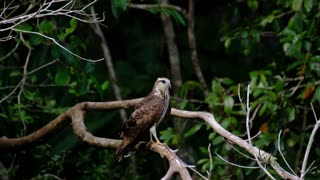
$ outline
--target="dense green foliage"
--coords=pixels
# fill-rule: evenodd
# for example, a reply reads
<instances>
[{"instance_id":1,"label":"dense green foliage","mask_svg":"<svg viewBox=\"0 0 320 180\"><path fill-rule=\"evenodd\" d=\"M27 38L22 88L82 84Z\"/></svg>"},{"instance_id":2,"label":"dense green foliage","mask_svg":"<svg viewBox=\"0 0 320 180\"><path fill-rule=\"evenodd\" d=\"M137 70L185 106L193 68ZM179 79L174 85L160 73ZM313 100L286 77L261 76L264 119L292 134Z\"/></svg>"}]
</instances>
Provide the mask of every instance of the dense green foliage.
<instances>
[{"instance_id":1,"label":"dense green foliage","mask_svg":"<svg viewBox=\"0 0 320 180\"><path fill-rule=\"evenodd\" d=\"M144 96L149 92L156 78L162 76L173 77L170 73L170 64L159 13L164 13L173 17L177 45L179 49L183 83L172 102L172 106L182 109L208 111L212 112L219 123L229 131L245 139L245 112L239 100L239 94L245 104L247 85L251 86L250 98L252 121L252 134L256 134L259 130L263 133L254 140L254 145L276 156L283 167L287 169L278 152L277 143L279 130L283 130L281 138L281 149L291 167L298 173L300 168L307 143L315 121L310 105L311 101L318 113L320 108L320 41L319 37L320 5L317 0L261 1L256 0L218 1L195 1L195 34L200 65L210 90L208 98L203 96L203 89L196 76L191 61L190 51L188 43L186 21L180 13L173 9L154 8L147 11L130 8L127 0L99 1L94 7L99 14L105 13L106 18L103 29L109 46L122 95L125 100ZM0 136L13 137L20 137L35 131L75 104L84 101L110 101L115 100L108 75L108 71L104 61L94 62L82 60L59 47L53 41L35 34L15 32L16 38L0 43ZM58 132L36 147L29 147L21 151L0 153L0 161L13 179L52 179L51 175L69 179L160 179L168 168L167 162L156 154L149 152L140 152L118 163L114 156L114 151L89 146L76 138L71 127L67 126L62 132ZM160 138L172 148L180 149L178 155L189 164L194 164L199 171L204 174L209 170L210 162L207 146L210 142L213 159L212 179L230 178L243 179L248 176L264 180L266 176L262 170L243 169L227 164L217 157L216 153L231 162L243 165L254 166L255 162L236 152L232 146L201 121L194 121L174 118L162 124L160 128ZM29 21L20 25L15 29L38 32L51 37L68 49L78 55L90 59L98 59L103 56L98 39L89 25L71 18L59 16L52 16ZM118 111L88 112L86 123L88 130L96 136L114 138L118 138L121 127L120 117ZM319 166L320 144L318 134L311 150L309 164L315 159L314 167ZM306 174L311 179L320 176L319 167ZM176 5L188 10L188 1L171 1ZM137 3L160 3L160 1L131 1ZM32 71L52 61L55 62L37 71ZM20 89L14 88L21 83Z\"/></svg>"}]
</instances>

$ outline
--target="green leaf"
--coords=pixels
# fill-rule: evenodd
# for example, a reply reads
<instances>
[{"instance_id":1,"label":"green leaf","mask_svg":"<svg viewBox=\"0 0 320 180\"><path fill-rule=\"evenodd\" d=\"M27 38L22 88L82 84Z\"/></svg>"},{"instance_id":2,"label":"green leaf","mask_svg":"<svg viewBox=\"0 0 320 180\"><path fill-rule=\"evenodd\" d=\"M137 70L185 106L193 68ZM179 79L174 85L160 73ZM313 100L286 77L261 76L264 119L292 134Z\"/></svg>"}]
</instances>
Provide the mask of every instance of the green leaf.
<instances>
[{"instance_id":1,"label":"green leaf","mask_svg":"<svg viewBox=\"0 0 320 180\"><path fill-rule=\"evenodd\" d=\"M287 115L288 113L287 117L289 122L293 121L295 118L295 108L293 107L289 108L287 108Z\"/></svg>"},{"instance_id":2,"label":"green leaf","mask_svg":"<svg viewBox=\"0 0 320 180\"><path fill-rule=\"evenodd\" d=\"M248 36L248 31L245 30L241 32L241 37L243 38L247 38Z\"/></svg>"},{"instance_id":3,"label":"green leaf","mask_svg":"<svg viewBox=\"0 0 320 180\"><path fill-rule=\"evenodd\" d=\"M290 57L298 57L300 55L301 51L302 44L301 40L297 40L297 41L290 44L291 43L286 43L283 45L283 49L286 55Z\"/></svg>"},{"instance_id":4,"label":"green leaf","mask_svg":"<svg viewBox=\"0 0 320 180\"><path fill-rule=\"evenodd\" d=\"M231 38L229 37L225 40L224 45L224 46L227 50L230 46L231 44Z\"/></svg>"},{"instance_id":5,"label":"green leaf","mask_svg":"<svg viewBox=\"0 0 320 180\"><path fill-rule=\"evenodd\" d=\"M214 93L218 93L221 92L222 87L220 83L216 80L214 80L213 79L211 88Z\"/></svg>"},{"instance_id":6,"label":"green leaf","mask_svg":"<svg viewBox=\"0 0 320 180\"><path fill-rule=\"evenodd\" d=\"M313 4L313 0L304 0L304 7L308 13L309 12L310 12L312 8Z\"/></svg>"},{"instance_id":7,"label":"green leaf","mask_svg":"<svg viewBox=\"0 0 320 180\"><path fill-rule=\"evenodd\" d=\"M9 76L12 77L16 77L22 74L21 73L19 70L14 70L10 72Z\"/></svg>"},{"instance_id":8,"label":"green leaf","mask_svg":"<svg viewBox=\"0 0 320 180\"><path fill-rule=\"evenodd\" d=\"M89 89L89 80L87 78L83 78L79 81L78 92L80 96L83 95L87 94L87 93Z\"/></svg>"},{"instance_id":9,"label":"green leaf","mask_svg":"<svg viewBox=\"0 0 320 180\"><path fill-rule=\"evenodd\" d=\"M65 85L69 83L71 79L70 72L69 73L68 69L64 68L60 68L57 72L55 76L55 81L57 85Z\"/></svg>"},{"instance_id":10,"label":"green leaf","mask_svg":"<svg viewBox=\"0 0 320 180\"><path fill-rule=\"evenodd\" d=\"M32 29L32 25L31 27L28 23L24 22L20 24L15 27L17 29L27 31L32 31L33 27Z\"/></svg>"},{"instance_id":11,"label":"green leaf","mask_svg":"<svg viewBox=\"0 0 320 180\"><path fill-rule=\"evenodd\" d=\"M259 4L260 3L256 0L248 0L247 3L248 7L253 10L256 10L258 8Z\"/></svg>"},{"instance_id":12,"label":"green leaf","mask_svg":"<svg viewBox=\"0 0 320 180\"><path fill-rule=\"evenodd\" d=\"M127 9L128 4L128 0L114 0L115 6L116 8L120 8L123 12L124 11Z\"/></svg>"},{"instance_id":13,"label":"green leaf","mask_svg":"<svg viewBox=\"0 0 320 180\"><path fill-rule=\"evenodd\" d=\"M109 81L106 80L103 84L102 82L101 88L104 92L107 88L108 90L109 85Z\"/></svg>"},{"instance_id":14,"label":"green leaf","mask_svg":"<svg viewBox=\"0 0 320 180\"><path fill-rule=\"evenodd\" d=\"M233 83L232 79L228 78L223 78L221 82L223 84L229 86L231 86Z\"/></svg>"},{"instance_id":15,"label":"green leaf","mask_svg":"<svg viewBox=\"0 0 320 180\"><path fill-rule=\"evenodd\" d=\"M89 62L87 62L84 69L84 72L88 74L92 73L95 69L95 63Z\"/></svg>"},{"instance_id":16,"label":"green leaf","mask_svg":"<svg viewBox=\"0 0 320 180\"><path fill-rule=\"evenodd\" d=\"M178 22L184 26L186 26L186 24L185 20L181 14L177 11L174 9L173 8L172 12L174 19Z\"/></svg>"},{"instance_id":17,"label":"green leaf","mask_svg":"<svg viewBox=\"0 0 320 180\"><path fill-rule=\"evenodd\" d=\"M36 75L32 75L30 78L31 82L34 83L37 81L37 76Z\"/></svg>"},{"instance_id":18,"label":"green leaf","mask_svg":"<svg viewBox=\"0 0 320 180\"><path fill-rule=\"evenodd\" d=\"M263 114L264 115L265 112L267 108L268 104L269 103L264 103L260 109L258 115L260 118Z\"/></svg>"},{"instance_id":19,"label":"green leaf","mask_svg":"<svg viewBox=\"0 0 320 180\"><path fill-rule=\"evenodd\" d=\"M48 33L54 31L54 26L52 22L52 21L43 20L39 25L39 28L40 32L44 33Z\"/></svg>"},{"instance_id":20,"label":"green leaf","mask_svg":"<svg viewBox=\"0 0 320 180\"><path fill-rule=\"evenodd\" d=\"M77 27L77 20L73 18L69 21L70 27L71 28L67 28L65 31L66 35L65 33L65 37L70 34L74 32Z\"/></svg>"},{"instance_id":21,"label":"green leaf","mask_svg":"<svg viewBox=\"0 0 320 180\"><path fill-rule=\"evenodd\" d=\"M226 96L224 99L224 111L227 112L231 112L233 108L234 103L234 99L230 96Z\"/></svg>"},{"instance_id":22,"label":"green leaf","mask_svg":"<svg viewBox=\"0 0 320 180\"><path fill-rule=\"evenodd\" d=\"M312 61L320 62L320 55L315 55L317 56L313 56L309 59Z\"/></svg>"},{"instance_id":23,"label":"green leaf","mask_svg":"<svg viewBox=\"0 0 320 180\"><path fill-rule=\"evenodd\" d=\"M214 146L219 144L223 142L224 141L222 137L219 136L217 137L214 139L213 138L212 145L214 145Z\"/></svg>"},{"instance_id":24,"label":"green leaf","mask_svg":"<svg viewBox=\"0 0 320 180\"><path fill-rule=\"evenodd\" d=\"M314 95L316 99L320 102L320 86L318 85L315 91L315 95Z\"/></svg>"},{"instance_id":25,"label":"green leaf","mask_svg":"<svg viewBox=\"0 0 320 180\"><path fill-rule=\"evenodd\" d=\"M99 94L101 99L103 98L103 91L101 87L101 86L98 81L94 76L90 75L90 80L94 82L92 83L94 83L97 90Z\"/></svg>"},{"instance_id":26,"label":"green leaf","mask_svg":"<svg viewBox=\"0 0 320 180\"><path fill-rule=\"evenodd\" d=\"M250 33L250 34L252 37L255 43L261 42L260 41L260 32L256 30L252 30Z\"/></svg>"},{"instance_id":27,"label":"green leaf","mask_svg":"<svg viewBox=\"0 0 320 180\"><path fill-rule=\"evenodd\" d=\"M265 26L270 23L272 23L274 19L274 15L272 14L270 15L266 16L268 17L263 18L261 22L260 21L260 25L264 27Z\"/></svg>"},{"instance_id":28,"label":"green leaf","mask_svg":"<svg viewBox=\"0 0 320 180\"><path fill-rule=\"evenodd\" d=\"M161 13L161 9L159 8L154 7L149 9L150 13L155 14L159 13L160 11Z\"/></svg>"},{"instance_id":29,"label":"green leaf","mask_svg":"<svg viewBox=\"0 0 320 180\"><path fill-rule=\"evenodd\" d=\"M292 10L297 11L299 11L301 8L303 0L293 0L292 3L292 7L291 5L292 9Z\"/></svg>"},{"instance_id":30,"label":"green leaf","mask_svg":"<svg viewBox=\"0 0 320 180\"><path fill-rule=\"evenodd\" d=\"M110 1L111 3L111 9L112 13L115 18L118 18L121 14L123 12L127 9L128 4L128 0L112 0Z\"/></svg>"},{"instance_id":31,"label":"green leaf","mask_svg":"<svg viewBox=\"0 0 320 180\"><path fill-rule=\"evenodd\" d=\"M208 137L209 140L214 140L212 139L216 137L216 133L215 132L211 132Z\"/></svg>"},{"instance_id":32,"label":"green leaf","mask_svg":"<svg viewBox=\"0 0 320 180\"><path fill-rule=\"evenodd\" d=\"M301 14L302 13L298 13L290 19L288 25L288 29L292 30L293 31L298 34L302 33L304 30L303 22L303 18Z\"/></svg>"},{"instance_id":33,"label":"green leaf","mask_svg":"<svg viewBox=\"0 0 320 180\"><path fill-rule=\"evenodd\" d=\"M30 39L30 43L33 47L34 46L41 44L44 40L45 39L41 36L32 34L31 33L30 37L29 41Z\"/></svg>"},{"instance_id":34,"label":"green leaf","mask_svg":"<svg viewBox=\"0 0 320 180\"><path fill-rule=\"evenodd\" d=\"M54 58L58 58L60 56L60 52L61 48L56 45L51 45L51 56Z\"/></svg>"},{"instance_id":35,"label":"green leaf","mask_svg":"<svg viewBox=\"0 0 320 180\"><path fill-rule=\"evenodd\" d=\"M189 137L193 135L198 131L201 129L202 125L203 124L198 124L194 126L187 131L184 135L185 137Z\"/></svg>"}]
</instances>

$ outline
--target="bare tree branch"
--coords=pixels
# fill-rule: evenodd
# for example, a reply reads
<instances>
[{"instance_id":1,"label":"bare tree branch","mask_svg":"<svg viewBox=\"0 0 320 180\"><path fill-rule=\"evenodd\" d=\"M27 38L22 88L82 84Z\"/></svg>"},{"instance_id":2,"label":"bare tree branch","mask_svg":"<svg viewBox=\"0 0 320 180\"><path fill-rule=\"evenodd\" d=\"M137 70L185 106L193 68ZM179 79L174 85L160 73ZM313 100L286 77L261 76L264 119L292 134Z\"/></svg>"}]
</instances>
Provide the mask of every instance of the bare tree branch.
<instances>
[{"instance_id":1,"label":"bare tree branch","mask_svg":"<svg viewBox=\"0 0 320 180\"><path fill-rule=\"evenodd\" d=\"M246 111L246 128L248 139L249 145L250 145L252 149L253 147L253 146L250 133L250 103L249 99L250 93L250 85L248 85L247 88L247 94ZM272 179L275 180L275 178L267 171L265 167L263 167L261 162L260 161L259 156L257 154L253 153L254 156L256 161L260 168L261 169Z\"/></svg>"},{"instance_id":2,"label":"bare tree branch","mask_svg":"<svg viewBox=\"0 0 320 180\"><path fill-rule=\"evenodd\" d=\"M46 0L42 3L39 1L35 3L30 3L28 8L23 12L18 15L13 16L15 17L10 17L11 13L8 14L4 12L13 12L18 10L23 5L19 2L21 4L16 4L10 3L8 5L4 3L4 7L0 15L0 25L6 25L6 28L0 28L0 32L7 31L13 29L20 24L27 21L31 19L35 19L48 16L65 16L73 18L85 23L100 22L104 20L104 18L102 19L95 18L85 12L86 9L98 1L94 0L90 3L86 4L82 7L76 8L75 7L76 0L52 0L48 2ZM38 8L37 10L33 10L33 12L29 12L34 8ZM66 3L63 6L62 3ZM56 9L56 7L60 7Z\"/></svg>"},{"instance_id":3,"label":"bare tree branch","mask_svg":"<svg viewBox=\"0 0 320 180\"><path fill-rule=\"evenodd\" d=\"M72 55L82 60L92 62L98 62L103 60L103 58L102 58L95 60L90 59L82 57L73 52L66 48L55 40L54 38L50 37L39 32L29 31L18 29L13 29L14 31L24 33L33 34L41 36L47 39L52 41L53 42L58 46Z\"/></svg>"},{"instance_id":4,"label":"bare tree branch","mask_svg":"<svg viewBox=\"0 0 320 180\"><path fill-rule=\"evenodd\" d=\"M73 129L75 133L81 140L90 144L91 145L114 149L120 146L121 140L112 139L96 137L89 132L87 132L84 122L84 118L86 111L101 110L106 110L132 107L141 101L143 99L137 99L108 102L84 102L77 104L63 113L55 119L40 129L29 135L19 138L8 138L4 137L0 138L0 149L14 149L37 143L41 139L47 137L54 132L60 129L69 123L71 119ZM298 180L298 177L284 170L278 163L275 157L268 153L251 145L239 137L224 129L221 125L217 123L213 115L206 112L192 111L180 110L173 108L171 110L171 115L182 118L198 118L203 120L216 132L225 138L241 147L251 154L258 157L262 161L267 164L270 164L273 169L284 179L289 179ZM170 167L168 171L168 178L174 172L184 173L188 170L179 170L182 166L176 165L179 167ZM150 147L151 150L163 152L169 148L161 149L164 146L152 145ZM170 158L174 157L171 151L169 154L171 154ZM180 177L188 177L187 175L183 175ZM177 159L172 159L172 161L177 161ZM168 159L170 165L171 160Z\"/></svg>"},{"instance_id":5,"label":"bare tree branch","mask_svg":"<svg viewBox=\"0 0 320 180\"><path fill-rule=\"evenodd\" d=\"M151 143L151 145L149 145L150 150L156 152L162 156L160 157L165 157L169 162L169 168L166 174L162 179L163 180L168 180L173 178L171 177L175 174L173 173L178 173L183 180L190 180L192 179L185 165L182 160L176 158L179 158L173 154L174 152L166 146L159 144L155 143Z\"/></svg>"}]
</instances>

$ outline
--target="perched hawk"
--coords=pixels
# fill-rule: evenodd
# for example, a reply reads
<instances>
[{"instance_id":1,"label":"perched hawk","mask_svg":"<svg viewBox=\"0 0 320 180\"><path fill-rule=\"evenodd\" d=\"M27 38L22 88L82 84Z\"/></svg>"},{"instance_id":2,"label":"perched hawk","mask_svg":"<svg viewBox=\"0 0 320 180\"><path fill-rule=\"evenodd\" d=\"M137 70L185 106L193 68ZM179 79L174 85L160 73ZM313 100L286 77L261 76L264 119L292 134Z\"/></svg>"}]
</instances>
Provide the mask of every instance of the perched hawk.
<instances>
[{"instance_id":1,"label":"perched hawk","mask_svg":"<svg viewBox=\"0 0 320 180\"><path fill-rule=\"evenodd\" d=\"M156 128L168 113L170 113L169 102L170 104L170 94L169 90L171 87L170 80L166 78L158 78L155 82L152 91L139 103L135 106L134 111L129 118L125 123L123 130L121 133L122 142L116 153L117 159L120 160L123 154L131 150L142 140L150 134L150 139L152 142L152 136L154 137L157 143L161 142L157 139Z\"/></svg>"}]
</instances>

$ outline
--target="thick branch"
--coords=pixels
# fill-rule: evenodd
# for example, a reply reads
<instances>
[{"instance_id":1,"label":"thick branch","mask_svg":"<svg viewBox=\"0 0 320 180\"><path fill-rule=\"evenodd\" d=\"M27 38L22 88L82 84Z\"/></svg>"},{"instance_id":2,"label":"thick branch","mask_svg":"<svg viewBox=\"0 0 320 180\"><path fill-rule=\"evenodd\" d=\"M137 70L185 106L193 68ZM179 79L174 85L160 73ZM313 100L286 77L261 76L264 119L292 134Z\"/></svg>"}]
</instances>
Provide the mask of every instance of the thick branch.
<instances>
[{"instance_id":1,"label":"thick branch","mask_svg":"<svg viewBox=\"0 0 320 180\"><path fill-rule=\"evenodd\" d=\"M84 123L84 116L86 111L99 110L106 110L132 107L142 100L140 97L140 99L136 99L120 101L106 102L86 102L80 103L69 109L64 113L62 114L42 128L35 132L26 136L19 138L6 138L4 137L0 138L0 149L15 148L33 144L43 138L55 131L60 129L61 125L68 121L72 117L72 124L75 134L82 140L92 145L105 147L108 148L115 148L119 146L121 141L112 139L94 137L91 133L87 132ZM188 111L171 108L171 115L183 118L197 118L202 119L213 128L213 130L225 138L243 148L248 152L260 158L265 163L270 164L275 171L284 179L289 179L298 180L298 177L284 170L278 163L275 157L268 153L255 147L252 147L250 144L226 130L219 124L215 120L214 116L212 114L205 112ZM156 152L161 151L165 156L164 150L161 150L162 147L155 145L156 146L151 145L150 149ZM186 170L181 170L181 173L186 173ZM169 170L169 176L173 169ZM173 157L172 151L171 153ZM178 170L179 174L180 170Z\"/></svg>"},{"instance_id":2,"label":"thick branch","mask_svg":"<svg viewBox=\"0 0 320 180\"><path fill-rule=\"evenodd\" d=\"M183 162L182 160L178 159L178 158L171 149L170 150L167 146L151 142L149 146L150 150L156 152L162 156L160 157L165 157L169 162L169 166L170 166L166 174L162 179L162 180L166 180L171 179L174 174L174 173L178 173L183 180L190 180L192 179L188 171L186 166Z\"/></svg>"},{"instance_id":3,"label":"thick branch","mask_svg":"<svg viewBox=\"0 0 320 180\"><path fill-rule=\"evenodd\" d=\"M224 129L221 125L216 122L214 117L212 114L205 112L196 112L180 110L172 108L171 111L171 115L184 118L198 118L202 119L208 124L219 134L225 138L243 148L248 152L253 155L255 154L258 157L264 162L270 164L275 171L283 178L286 179L290 179L297 180L300 178L284 170L277 162L275 157L268 153L255 147L253 147L248 143L247 142L228 131Z\"/></svg>"},{"instance_id":4,"label":"thick branch","mask_svg":"<svg viewBox=\"0 0 320 180\"><path fill-rule=\"evenodd\" d=\"M90 144L98 146L114 148L122 141L108 139L102 140L106 138L97 139L90 133L86 131L85 126L83 120L83 114L85 111L100 110L127 108L132 107L143 99L134 99L130 100L107 102L86 102L80 103L69 109L67 111L60 115L55 119L49 122L49 123L38 130L26 136L19 138L10 138L4 137L0 138L0 149L17 149L37 143L41 140L47 137L57 131L63 128L66 124L70 122L72 117L72 124L75 134L79 136L82 140ZM94 141L91 140L94 139Z\"/></svg>"}]
</instances>

